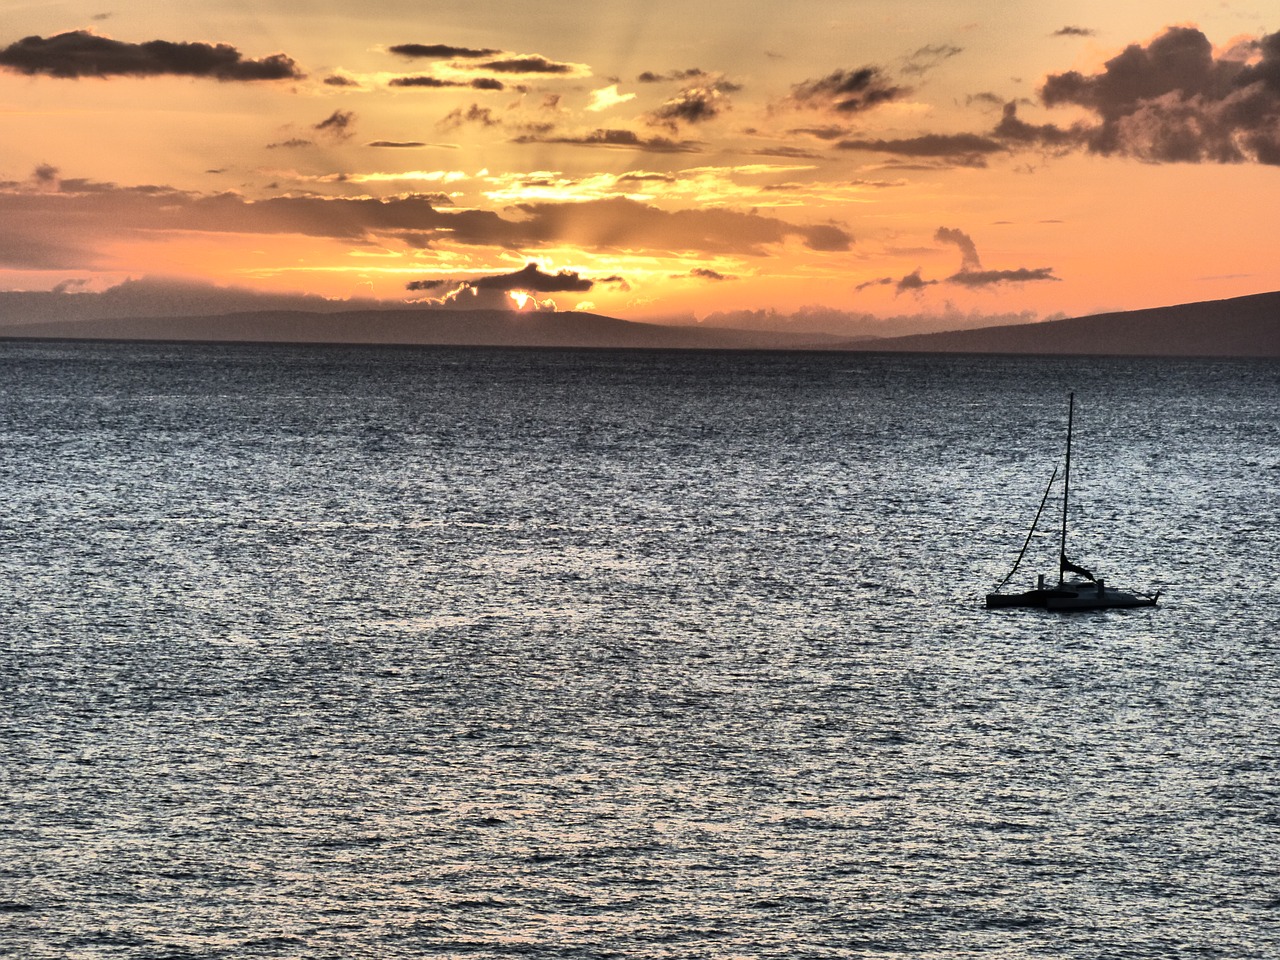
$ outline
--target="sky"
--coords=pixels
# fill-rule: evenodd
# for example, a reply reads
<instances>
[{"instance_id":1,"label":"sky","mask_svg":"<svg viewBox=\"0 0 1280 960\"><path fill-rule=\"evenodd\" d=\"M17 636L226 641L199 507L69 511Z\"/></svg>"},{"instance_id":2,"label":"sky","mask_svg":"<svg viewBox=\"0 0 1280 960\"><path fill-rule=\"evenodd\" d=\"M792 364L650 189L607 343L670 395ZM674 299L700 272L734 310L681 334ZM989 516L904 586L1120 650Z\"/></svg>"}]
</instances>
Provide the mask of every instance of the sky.
<instances>
[{"instance_id":1,"label":"sky","mask_svg":"<svg viewBox=\"0 0 1280 960\"><path fill-rule=\"evenodd\" d=\"M626 319L892 333L1033 320L1229 297L1280 289L1276 210L1280 210L1280 0L1026 3L1003 0L738 0L518 3L507 0L327 0L92 3L0 1L0 289L81 295L154 277L240 289L459 307L583 310Z\"/></svg>"}]
</instances>

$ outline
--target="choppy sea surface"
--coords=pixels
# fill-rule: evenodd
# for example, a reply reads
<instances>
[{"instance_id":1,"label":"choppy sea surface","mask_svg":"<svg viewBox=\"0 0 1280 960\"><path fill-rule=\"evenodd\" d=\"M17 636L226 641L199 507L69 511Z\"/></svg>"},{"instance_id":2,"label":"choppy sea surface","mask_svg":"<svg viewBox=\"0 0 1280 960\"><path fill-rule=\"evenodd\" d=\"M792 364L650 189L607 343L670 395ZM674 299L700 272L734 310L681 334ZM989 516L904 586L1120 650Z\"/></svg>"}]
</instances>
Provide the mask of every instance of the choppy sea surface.
<instances>
[{"instance_id":1,"label":"choppy sea surface","mask_svg":"<svg viewBox=\"0 0 1280 960\"><path fill-rule=\"evenodd\" d=\"M0 955L28 958L672 957L1065 958L1276 957L1280 950L1280 364L1268 362L742 353L680 353L3 343L0 358ZM983 609L982 596L1008 572L1064 444L1067 392L1076 392L1070 553L1117 586L1164 590L1159 609L1071 614ZM1052 500L1013 587L1054 571L1058 516Z\"/></svg>"}]
</instances>

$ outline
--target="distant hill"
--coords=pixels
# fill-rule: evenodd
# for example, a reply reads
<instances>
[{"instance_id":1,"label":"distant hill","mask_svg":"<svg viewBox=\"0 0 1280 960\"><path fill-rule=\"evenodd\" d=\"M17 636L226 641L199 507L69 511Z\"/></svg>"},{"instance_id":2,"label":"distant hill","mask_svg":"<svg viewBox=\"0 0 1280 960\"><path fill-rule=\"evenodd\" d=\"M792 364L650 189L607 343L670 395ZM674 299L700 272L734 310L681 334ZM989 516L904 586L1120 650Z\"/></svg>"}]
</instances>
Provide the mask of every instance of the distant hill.
<instances>
[{"instance_id":1,"label":"distant hill","mask_svg":"<svg viewBox=\"0 0 1280 960\"><path fill-rule=\"evenodd\" d=\"M294 310L249 311L222 315L69 320L0 326L0 338L354 344L724 349L828 349L841 340L835 336L665 325L627 321L584 312L528 312L407 308L320 313Z\"/></svg>"},{"instance_id":2,"label":"distant hill","mask_svg":"<svg viewBox=\"0 0 1280 960\"><path fill-rule=\"evenodd\" d=\"M1280 294L1276 292L1230 299L1034 323L879 339L850 340L831 335L632 322L589 313L547 312L521 313L495 310L363 309L328 312L288 309L261 310L202 316L151 316L105 319L73 319L0 325L0 338L234 342L717 349L824 350L1232 357L1280 357Z\"/></svg>"},{"instance_id":3,"label":"distant hill","mask_svg":"<svg viewBox=\"0 0 1280 960\"><path fill-rule=\"evenodd\" d=\"M1243 297L1051 321L881 339L871 344L860 342L849 344L849 348L882 351L990 353L1005 354L1118 355L1226 357L1280 357L1280 291Z\"/></svg>"}]
</instances>

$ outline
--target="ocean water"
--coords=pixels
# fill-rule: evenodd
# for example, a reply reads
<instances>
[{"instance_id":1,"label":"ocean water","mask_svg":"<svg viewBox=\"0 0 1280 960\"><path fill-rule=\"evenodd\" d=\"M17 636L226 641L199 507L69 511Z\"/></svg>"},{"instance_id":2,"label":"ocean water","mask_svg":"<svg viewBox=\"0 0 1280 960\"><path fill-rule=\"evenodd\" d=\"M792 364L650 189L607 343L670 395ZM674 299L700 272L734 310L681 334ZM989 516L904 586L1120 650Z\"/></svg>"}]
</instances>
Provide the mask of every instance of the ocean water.
<instances>
[{"instance_id":1,"label":"ocean water","mask_svg":"<svg viewBox=\"0 0 1280 960\"><path fill-rule=\"evenodd\" d=\"M680 957L1069 958L1274 957L1280 954L1280 424L1280 364L1267 362L738 353L673 353L0 343L0 779L0 955L27 958ZM1159 609L1067 615L983 609L982 595L1007 573L1063 446L1067 392L1076 391L1071 555L1117 585L1164 591ZM1012 587L1052 570L1058 519L1052 508Z\"/></svg>"}]
</instances>

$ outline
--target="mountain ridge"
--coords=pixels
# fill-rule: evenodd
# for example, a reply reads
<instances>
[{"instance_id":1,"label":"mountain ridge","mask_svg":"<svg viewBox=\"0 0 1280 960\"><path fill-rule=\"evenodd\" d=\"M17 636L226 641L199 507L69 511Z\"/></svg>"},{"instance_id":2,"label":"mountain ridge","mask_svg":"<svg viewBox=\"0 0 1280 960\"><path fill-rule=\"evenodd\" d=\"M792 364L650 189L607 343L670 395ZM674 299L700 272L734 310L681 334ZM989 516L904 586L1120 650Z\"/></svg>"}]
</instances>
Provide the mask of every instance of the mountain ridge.
<instances>
[{"instance_id":1,"label":"mountain ridge","mask_svg":"<svg viewBox=\"0 0 1280 960\"><path fill-rule=\"evenodd\" d=\"M1280 357L1280 291L1225 299L1098 314L1042 322L900 336L878 340L873 348L878 351L1018 354L1235 357Z\"/></svg>"},{"instance_id":2,"label":"mountain ridge","mask_svg":"<svg viewBox=\"0 0 1280 960\"><path fill-rule=\"evenodd\" d=\"M329 344L692 349L837 350L846 351L1217 357L1280 357L1280 291L1233 298L1030 323L881 338L850 339L839 335L672 325L625 320L584 312L529 312L416 308L327 311L268 309L194 316L157 316L45 321L0 326L0 339L84 339L131 341Z\"/></svg>"}]
</instances>

